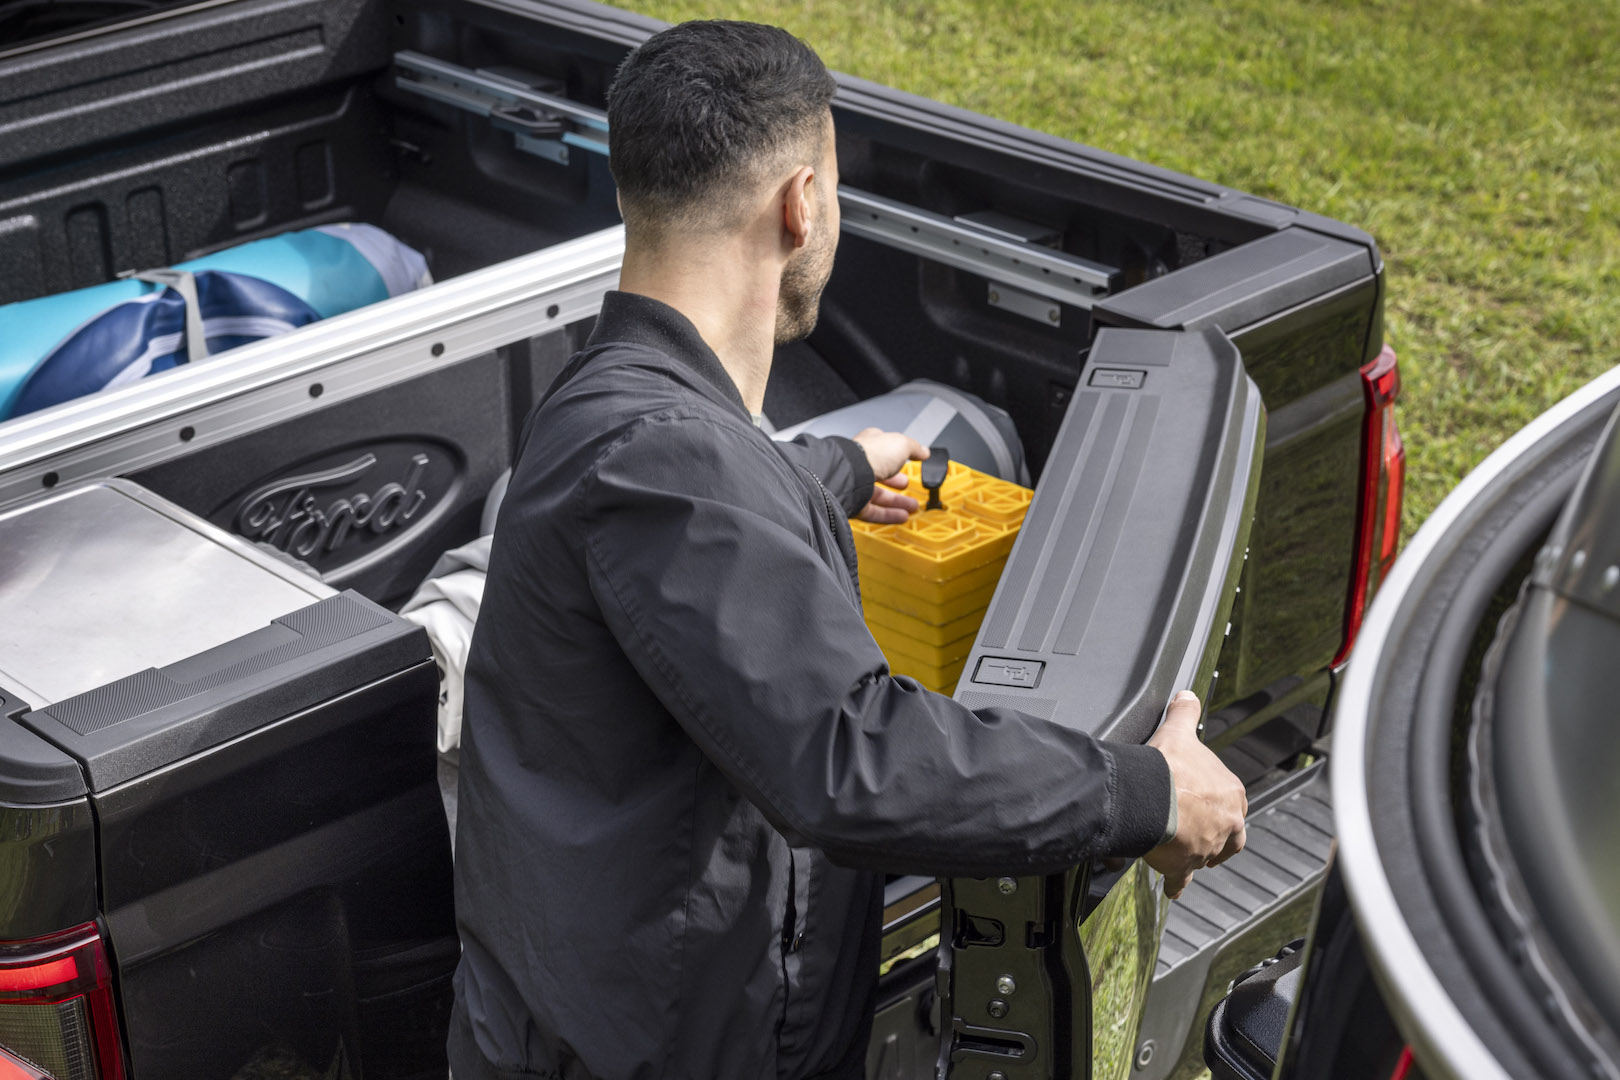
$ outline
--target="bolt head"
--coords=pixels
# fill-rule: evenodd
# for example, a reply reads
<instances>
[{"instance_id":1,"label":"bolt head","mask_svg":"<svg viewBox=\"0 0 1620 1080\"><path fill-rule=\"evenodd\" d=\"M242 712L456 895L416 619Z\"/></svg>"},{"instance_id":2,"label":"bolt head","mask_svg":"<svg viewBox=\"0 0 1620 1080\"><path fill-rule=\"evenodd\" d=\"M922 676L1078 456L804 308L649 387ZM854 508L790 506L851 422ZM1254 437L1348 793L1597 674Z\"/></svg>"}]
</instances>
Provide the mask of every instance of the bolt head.
<instances>
[{"instance_id":1,"label":"bolt head","mask_svg":"<svg viewBox=\"0 0 1620 1080\"><path fill-rule=\"evenodd\" d=\"M1009 877L1002 877L997 880L996 886L999 892L1003 895L1009 896L1014 894L1017 889L1017 882L1015 878Z\"/></svg>"},{"instance_id":2,"label":"bolt head","mask_svg":"<svg viewBox=\"0 0 1620 1080\"><path fill-rule=\"evenodd\" d=\"M996 990L998 994L1004 997L1013 994L1016 990L1016 983L1012 976L1003 974L996 979Z\"/></svg>"},{"instance_id":3,"label":"bolt head","mask_svg":"<svg viewBox=\"0 0 1620 1080\"><path fill-rule=\"evenodd\" d=\"M989 301L992 303L999 303L1000 299L999 292L992 290L989 294Z\"/></svg>"},{"instance_id":4,"label":"bolt head","mask_svg":"<svg viewBox=\"0 0 1620 1080\"><path fill-rule=\"evenodd\" d=\"M1156 1048L1154 1040L1148 1039L1138 1048L1134 1066L1138 1069L1145 1069L1152 1062Z\"/></svg>"},{"instance_id":5,"label":"bolt head","mask_svg":"<svg viewBox=\"0 0 1620 1080\"><path fill-rule=\"evenodd\" d=\"M1050 322L1057 323L1060 321L1060 309L1056 308L1048 309L1048 318Z\"/></svg>"},{"instance_id":6,"label":"bolt head","mask_svg":"<svg viewBox=\"0 0 1620 1080\"><path fill-rule=\"evenodd\" d=\"M990 1016L995 1019L1001 1019L1005 1018L1008 1012L1008 1006L1006 1002L998 999L993 999L988 1003L987 1010Z\"/></svg>"}]
</instances>

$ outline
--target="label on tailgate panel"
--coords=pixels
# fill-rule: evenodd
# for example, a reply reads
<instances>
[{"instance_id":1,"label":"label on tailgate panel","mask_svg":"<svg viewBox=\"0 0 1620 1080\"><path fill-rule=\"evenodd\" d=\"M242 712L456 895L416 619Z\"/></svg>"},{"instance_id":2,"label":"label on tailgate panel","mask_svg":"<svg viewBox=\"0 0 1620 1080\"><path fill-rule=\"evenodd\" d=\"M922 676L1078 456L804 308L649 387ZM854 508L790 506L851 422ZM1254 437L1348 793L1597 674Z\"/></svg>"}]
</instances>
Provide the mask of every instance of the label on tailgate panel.
<instances>
[{"instance_id":1,"label":"label on tailgate panel","mask_svg":"<svg viewBox=\"0 0 1620 1080\"><path fill-rule=\"evenodd\" d=\"M1097 368L1092 371L1087 384L1092 387L1119 389L1140 389L1144 384L1146 372L1142 370L1130 369Z\"/></svg>"},{"instance_id":2,"label":"label on tailgate panel","mask_svg":"<svg viewBox=\"0 0 1620 1080\"><path fill-rule=\"evenodd\" d=\"M1013 659L997 657L982 657L971 680L976 683L1034 689L1039 685L1041 675L1045 665L1043 661Z\"/></svg>"}]
</instances>

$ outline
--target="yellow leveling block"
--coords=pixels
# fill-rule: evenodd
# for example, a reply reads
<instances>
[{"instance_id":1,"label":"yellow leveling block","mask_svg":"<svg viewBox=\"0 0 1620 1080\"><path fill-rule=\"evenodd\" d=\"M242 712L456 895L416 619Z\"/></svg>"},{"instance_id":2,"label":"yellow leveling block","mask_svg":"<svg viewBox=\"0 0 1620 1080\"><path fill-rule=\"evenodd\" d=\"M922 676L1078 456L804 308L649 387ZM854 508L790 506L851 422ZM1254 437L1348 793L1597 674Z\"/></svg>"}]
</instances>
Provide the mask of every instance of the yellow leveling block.
<instances>
[{"instance_id":1,"label":"yellow leveling block","mask_svg":"<svg viewBox=\"0 0 1620 1080\"><path fill-rule=\"evenodd\" d=\"M910 675L928 688L950 694L960 675L1034 492L953 461L938 494L944 509L919 510L901 525L879 525L853 520L866 622L895 674ZM908 462L905 470L911 481L905 492L926 503L919 462Z\"/></svg>"}]
</instances>

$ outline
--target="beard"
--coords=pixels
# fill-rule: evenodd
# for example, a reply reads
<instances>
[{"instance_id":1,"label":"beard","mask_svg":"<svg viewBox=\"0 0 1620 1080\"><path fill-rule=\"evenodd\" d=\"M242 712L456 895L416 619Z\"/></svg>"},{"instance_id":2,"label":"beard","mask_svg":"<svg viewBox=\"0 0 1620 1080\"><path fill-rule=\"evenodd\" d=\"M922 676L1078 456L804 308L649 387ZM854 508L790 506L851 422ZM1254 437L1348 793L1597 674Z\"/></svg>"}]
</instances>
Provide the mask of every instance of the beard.
<instances>
[{"instance_id":1,"label":"beard","mask_svg":"<svg viewBox=\"0 0 1620 1080\"><path fill-rule=\"evenodd\" d=\"M775 344L779 346L802 340L810 335L816 326L821 296L832 271L837 240L835 231L817 230L825 238L801 249L790 258L784 267L780 284L775 330Z\"/></svg>"}]
</instances>

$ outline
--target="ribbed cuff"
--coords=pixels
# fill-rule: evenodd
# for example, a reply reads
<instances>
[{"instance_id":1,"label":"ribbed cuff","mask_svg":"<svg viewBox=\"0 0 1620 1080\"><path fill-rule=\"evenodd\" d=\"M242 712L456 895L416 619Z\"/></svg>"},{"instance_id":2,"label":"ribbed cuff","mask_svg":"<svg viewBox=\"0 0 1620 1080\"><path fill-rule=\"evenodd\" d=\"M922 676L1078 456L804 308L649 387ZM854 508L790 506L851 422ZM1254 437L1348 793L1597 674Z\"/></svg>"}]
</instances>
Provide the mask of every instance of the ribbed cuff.
<instances>
[{"instance_id":1,"label":"ribbed cuff","mask_svg":"<svg viewBox=\"0 0 1620 1080\"><path fill-rule=\"evenodd\" d=\"M1161 836L1159 843L1160 845L1168 843L1173 840L1178 830L1179 824L1178 802L1175 796L1173 772L1171 778L1171 796L1169 800L1168 814L1165 829Z\"/></svg>"},{"instance_id":2,"label":"ribbed cuff","mask_svg":"<svg viewBox=\"0 0 1620 1080\"><path fill-rule=\"evenodd\" d=\"M850 492L838 492L847 516L853 517L871 500L876 479L874 472L863 448L852 439L840 436L828 436L828 441L841 448L848 460L854 475Z\"/></svg>"},{"instance_id":3,"label":"ribbed cuff","mask_svg":"<svg viewBox=\"0 0 1620 1080\"><path fill-rule=\"evenodd\" d=\"M1113 758L1115 784L1110 820L1099 845L1102 854L1109 856L1138 857L1158 846L1163 840L1170 810L1173 806L1174 792L1170 769L1162 753L1153 747L1128 744L1111 744L1108 749Z\"/></svg>"}]
</instances>

